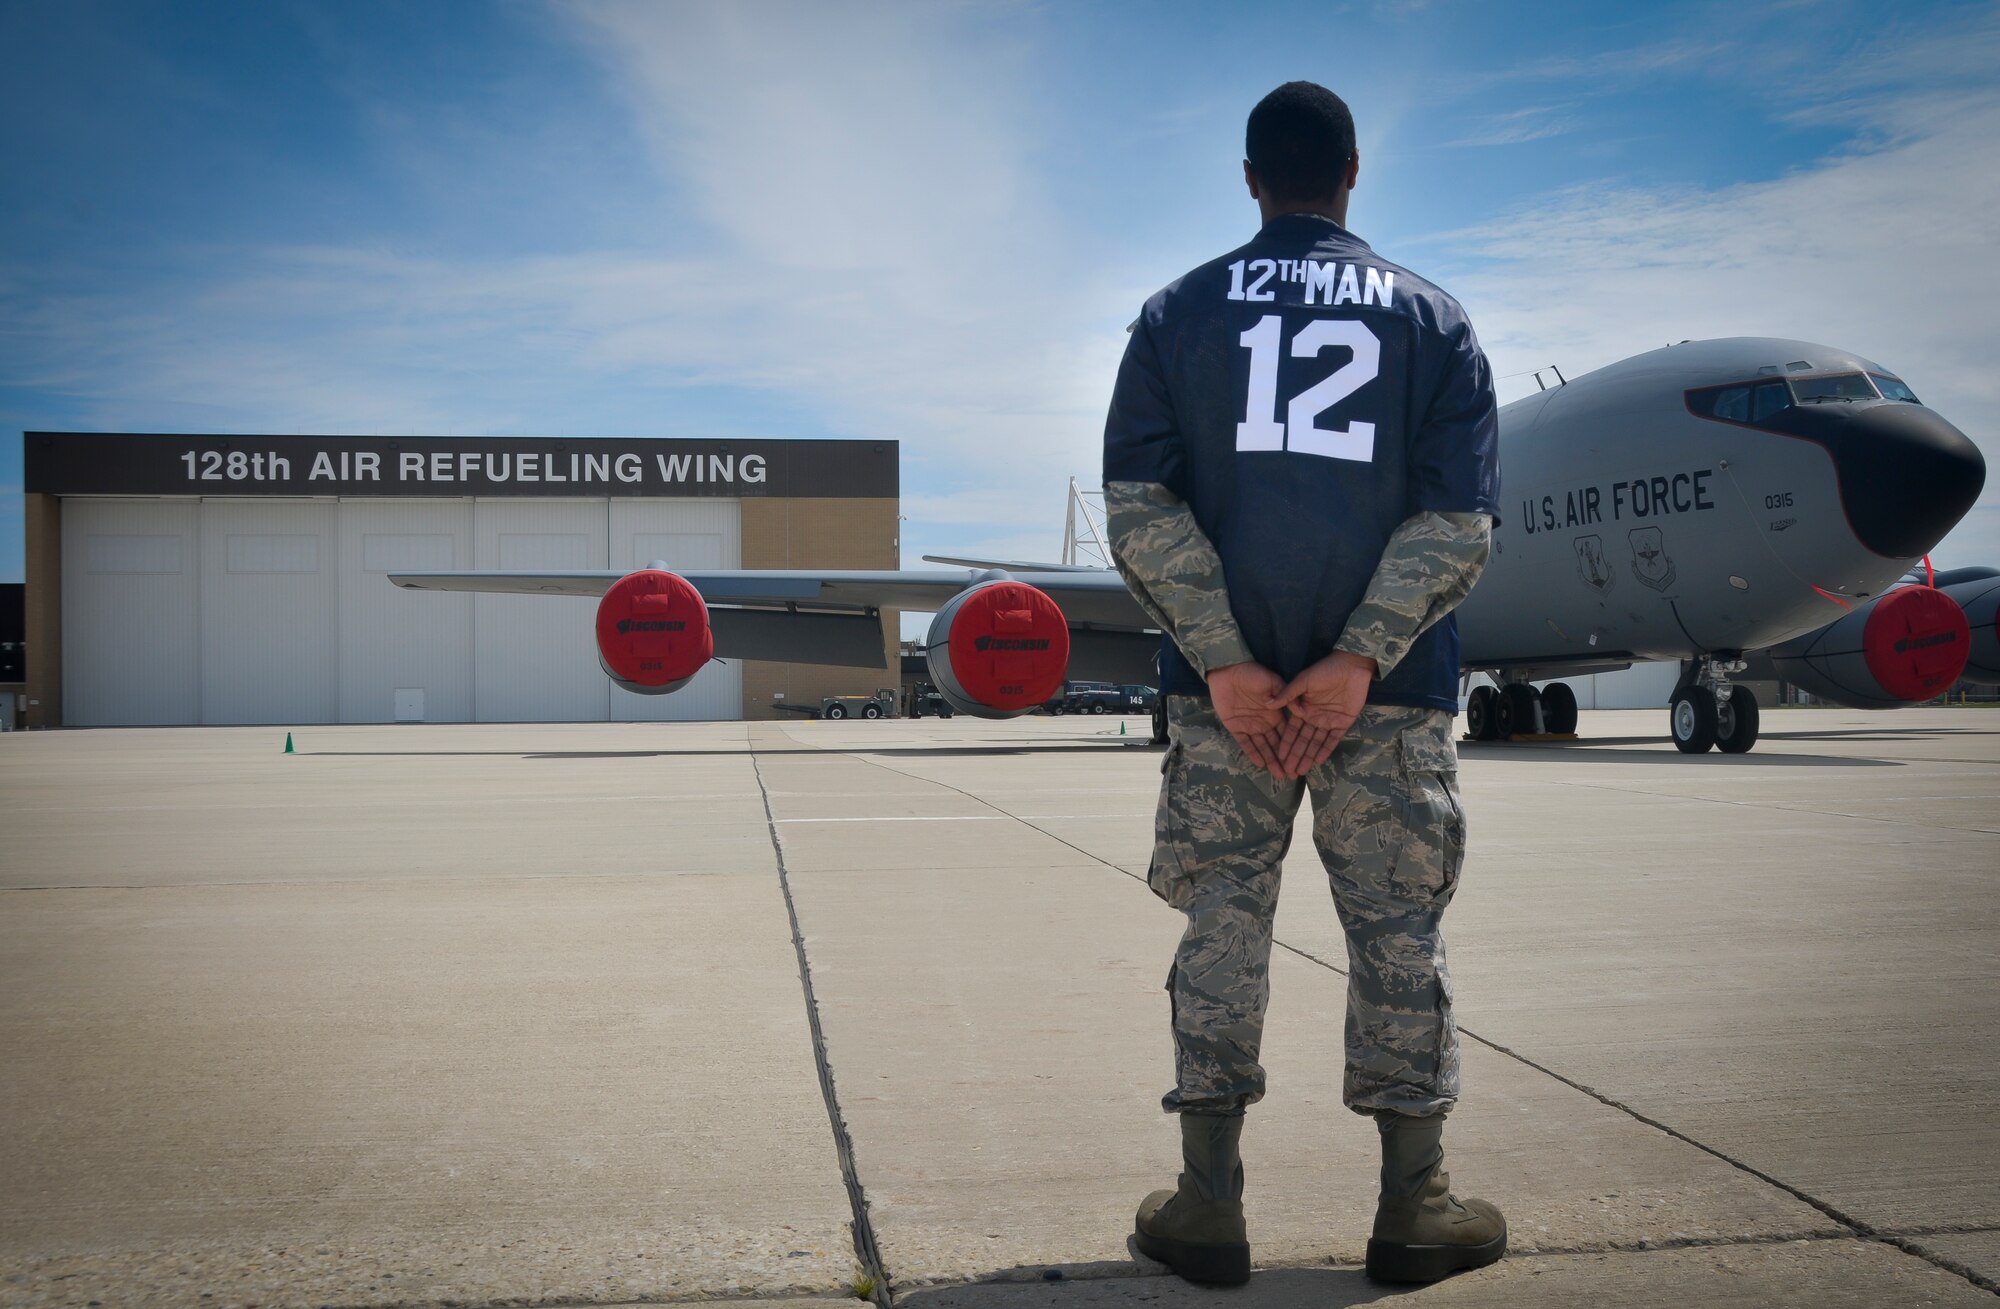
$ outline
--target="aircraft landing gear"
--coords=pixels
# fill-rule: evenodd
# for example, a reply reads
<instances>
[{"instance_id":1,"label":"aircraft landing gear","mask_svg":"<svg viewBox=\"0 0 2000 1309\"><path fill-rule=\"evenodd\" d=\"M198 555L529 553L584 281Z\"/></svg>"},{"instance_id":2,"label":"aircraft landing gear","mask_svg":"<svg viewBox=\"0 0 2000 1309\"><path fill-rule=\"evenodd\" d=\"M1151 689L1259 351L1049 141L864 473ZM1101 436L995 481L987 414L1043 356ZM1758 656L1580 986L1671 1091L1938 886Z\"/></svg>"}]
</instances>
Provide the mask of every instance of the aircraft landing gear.
<instances>
[{"instance_id":1,"label":"aircraft landing gear","mask_svg":"<svg viewBox=\"0 0 2000 1309\"><path fill-rule=\"evenodd\" d=\"M1574 732L1577 720L1575 694L1563 683L1553 683L1539 692L1529 682L1505 682L1497 687L1483 684L1469 692L1467 711L1467 733L1474 740L1495 740L1542 733L1565 734Z\"/></svg>"},{"instance_id":2,"label":"aircraft landing gear","mask_svg":"<svg viewBox=\"0 0 2000 1309\"><path fill-rule=\"evenodd\" d=\"M1718 725L1717 748L1724 753L1740 754L1748 752L1757 740L1760 724L1760 712L1755 696L1748 688L1740 685L1730 688L1727 698L1718 701Z\"/></svg>"},{"instance_id":3,"label":"aircraft landing gear","mask_svg":"<svg viewBox=\"0 0 2000 1309\"><path fill-rule=\"evenodd\" d=\"M1578 722L1578 707L1574 692L1566 683L1554 682L1542 688L1541 693L1544 727L1547 732L1558 735L1568 735L1575 733Z\"/></svg>"},{"instance_id":4,"label":"aircraft landing gear","mask_svg":"<svg viewBox=\"0 0 2000 1309\"><path fill-rule=\"evenodd\" d=\"M1540 698L1534 687L1526 682L1512 682L1499 687L1495 716L1496 734L1504 738L1541 732L1540 715Z\"/></svg>"},{"instance_id":5,"label":"aircraft landing gear","mask_svg":"<svg viewBox=\"0 0 2000 1309\"><path fill-rule=\"evenodd\" d=\"M1718 716L1715 697L1709 689L1699 684L1677 689L1670 703L1671 731L1676 748L1684 753L1697 754L1706 752L1716 744Z\"/></svg>"},{"instance_id":6,"label":"aircraft landing gear","mask_svg":"<svg viewBox=\"0 0 2000 1309\"><path fill-rule=\"evenodd\" d=\"M1467 707L1467 732L1472 739L1483 741L1499 739L1500 734L1497 723L1497 693L1491 685L1482 684L1470 690Z\"/></svg>"},{"instance_id":7,"label":"aircraft landing gear","mask_svg":"<svg viewBox=\"0 0 2000 1309\"><path fill-rule=\"evenodd\" d=\"M1688 663L1670 702L1670 725L1675 747L1683 753L1700 754L1717 747L1723 753L1740 754L1750 750L1758 737L1760 715L1754 695L1747 687L1729 685L1728 675L1744 671L1743 660L1704 657Z\"/></svg>"}]
</instances>

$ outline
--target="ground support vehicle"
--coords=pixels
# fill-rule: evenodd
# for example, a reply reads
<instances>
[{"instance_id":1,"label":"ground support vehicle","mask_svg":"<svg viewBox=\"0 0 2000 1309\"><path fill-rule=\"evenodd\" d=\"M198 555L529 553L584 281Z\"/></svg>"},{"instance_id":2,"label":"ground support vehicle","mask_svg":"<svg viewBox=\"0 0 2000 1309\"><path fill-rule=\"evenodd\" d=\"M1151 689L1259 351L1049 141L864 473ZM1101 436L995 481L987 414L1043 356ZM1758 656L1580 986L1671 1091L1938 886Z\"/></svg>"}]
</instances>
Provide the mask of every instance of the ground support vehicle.
<instances>
[{"instance_id":1,"label":"ground support vehicle","mask_svg":"<svg viewBox=\"0 0 2000 1309\"><path fill-rule=\"evenodd\" d=\"M927 682L916 682L906 688L903 700L903 714L913 719L931 716L947 719L951 718L954 712L950 704L934 686Z\"/></svg>"},{"instance_id":2,"label":"ground support vehicle","mask_svg":"<svg viewBox=\"0 0 2000 1309\"><path fill-rule=\"evenodd\" d=\"M1119 692L1113 684L1102 682L1070 681L1065 683L1061 693L1044 704L1043 708L1052 715L1068 713L1108 713L1118 706Z\"/></svg>"},{"instance_id":3,"label":"ground support vehicle","mask_svg":"<svg viewBox=\"0 0 2000 1309\"><path fill-rule=\"evenodd\" d=\"M899 716L897 692L884 687L868 697L842 696L823 698L817 707L804 704L780 704L773 706L783 711L806 714L816 719L839 720L850 718L879 719Z\"/></svg>"}]
</instances>

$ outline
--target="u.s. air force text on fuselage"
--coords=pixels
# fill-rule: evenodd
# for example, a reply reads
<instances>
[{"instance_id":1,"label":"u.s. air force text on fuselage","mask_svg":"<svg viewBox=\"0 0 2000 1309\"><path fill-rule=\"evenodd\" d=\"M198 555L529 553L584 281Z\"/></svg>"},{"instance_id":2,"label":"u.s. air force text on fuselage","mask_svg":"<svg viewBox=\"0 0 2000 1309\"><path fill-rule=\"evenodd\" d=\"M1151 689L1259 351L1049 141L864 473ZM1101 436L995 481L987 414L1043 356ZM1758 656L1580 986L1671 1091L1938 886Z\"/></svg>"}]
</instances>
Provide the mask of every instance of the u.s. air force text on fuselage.
<instances>
[{"instance_id":1,"label":"u.s. air force text on fuselage","mask_svg":"<svg viewBox=\"0 0 2000 1309\"><path fill-rule=\"evenodd\" d=\"M1716 509L1709 484L1715 470L1704 468L1663 475L1641 476L1604 485L1588 485L1523 501L1521 523L1528 534L1612 521L1637 520Z\"/></svg>"}]
</instances>

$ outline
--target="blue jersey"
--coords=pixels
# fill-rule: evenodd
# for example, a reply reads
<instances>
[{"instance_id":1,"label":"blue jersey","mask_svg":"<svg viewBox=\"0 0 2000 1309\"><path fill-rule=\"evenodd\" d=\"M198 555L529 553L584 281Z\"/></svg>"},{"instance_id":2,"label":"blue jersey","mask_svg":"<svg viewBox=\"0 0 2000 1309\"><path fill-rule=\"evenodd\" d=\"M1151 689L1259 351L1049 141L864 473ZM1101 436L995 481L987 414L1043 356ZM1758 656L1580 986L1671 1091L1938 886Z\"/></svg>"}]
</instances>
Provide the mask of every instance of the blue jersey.
<instances>
[{"instance_id":1,"label":"blue jersey","mask_svg":"<svg viewBox=\"0 0 2000 1309\"><path fill-rule=\"evenodd\" d=\"M1222 559L1232 611L1257 662L1289 679L1331 652L1400 522L1423 511L1498 513L1497 414L1490 368L1459 303L1430 283L1374 254L1367 244L1325 217L1292 213L1274 218L1249 244L1195 269L1151 298L1132 330L1106 422L1104 481L1160 482L1184 500ZM1371 687L1369 702L1456 710L1459 649L1455 620L1448 616L1424 633L1395 667ZM1206 694L1205 684L1169 638L1162 655L1162 690L1174 694Z\"/></svg>"}]
</instances>

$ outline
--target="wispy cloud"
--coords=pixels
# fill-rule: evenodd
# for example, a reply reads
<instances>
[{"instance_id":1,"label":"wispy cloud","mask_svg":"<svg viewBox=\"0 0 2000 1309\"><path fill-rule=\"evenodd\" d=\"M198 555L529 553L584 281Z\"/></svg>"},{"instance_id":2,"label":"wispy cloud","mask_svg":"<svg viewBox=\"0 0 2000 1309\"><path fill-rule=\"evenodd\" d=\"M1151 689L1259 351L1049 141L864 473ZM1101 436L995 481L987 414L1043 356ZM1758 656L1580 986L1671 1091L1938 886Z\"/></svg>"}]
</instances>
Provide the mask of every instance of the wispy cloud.
<instances>
[{"instance_id":1,"label":"wispy cloud","mask_svg":"<svg viewBox=\"0 0 2000 1309\"><path fill-rule=\"evenodd\" d=\"M1022 470L1091 468L1103 397L1122 339L1102 312L1101 287L1035 156L1045 125L1032 98L1031 51L1003 27L965 8L811 4L691 8L593 3L580 10L651 132L663 175L681 180L716 240L714 285L692 288L622 335L633 359L698 360L712 377L787 386L828 406L854 429L904 437L917 474L965 489L1025 485Z\"/></svg>"},{"instance_id":2,"label":"wispy cloud","mask_svg":"<svg viewBox=\"0 0 2000 1309\"><path fill-rule=\"evenodd\" d=\"M1053 539L1068 474L1094 471L1101 412L1132 297L1108 296L1035 156L1042 134L1028 49L993 16L962 8L853 5L679 6L589 3L558 10L625 92L628 113L653 150L659 243L571 255L417 254L377 245L181 250L179 265L200 270L166 307L158 286L21 294L4 309L28 344L0 364L0 383L72 393L81 422L103 427L349 431L546 432L561 424L676 435L674 393L708 386L811 409L818 431L902 440L906 486L918 492L913 549L961 548L966 532L1029 522Z\"/></svg>"},{"instance_id":3,"label":"wispy cloud","mask_svg":"<svg viewBox=\"0 0 2000 1309\"><path fill-rule=\"evenodd\" d=\"M1705 69L1724 61L1735 64L1736 53L1726 40L1675 38L1628 47L1567 53L1555 52L1472 75L1460 90L1484 90L1501 84L1568 81L1613 81L1623 83L1651 74Z\"/></svg>"},{"instance_id":4,"label":"wispy cloud","mask_svg":"<svg viewBox=\"0 0 2000 1309\"><path fill-rule=\"evenodd\" d=\"M904 446L905 552L1046 556L1055 550L1068 476L1094 474L1103 406L1143 277L1160 281L1206 251L1128 244L1117 214L1076 212L1048 142L1107 111L1169 161L1185 125L1241 114L1242 87L1194 82L1182 100L1111 107L1051 103L1035 8L777 3L702 6L588 1L554 8L554 22L617 90L615 130L645 143L619 181L617 241L488 241L469 249L421 228L355 236L148 251L164 275L143 279L0 267L0 382L103 428L491 433L747 434L774 412L810 415L777 431L898 438ZM1933 41L1894 31L1842 61L1743 39L1672 39L1534 56L1457 79L1459 99L1378 91L1362 124L1364 158L1392 158L1384 134L1496 147L1562 136L1580 158L1609 131L1590 111L1597 98L1651 75L1733 76L1770 87L1771 112L1858 132L1859 145L1770 182L1670 192L1599 183L1539 196L1496 222L1434 236L1409 256L1468 300L1501 373L1557 362L1574 373L1682 337L1755 333L1817 337L1882 358L1994 452L1995 334L1984 319L1998 292L1989 216L2000 211L2000 25L1985 11ZM509 178L565 177L545 164L594 129L579 113L544 133L483 132L479 101L434 140L423 114L385 105L373 118L389 138L414 137L397 174L437 172L440 191L461 186L448 157L464 147ZM561 229L569 196L524 198L494 182L524 232ZM370 81L346 93L360 102L386 93ZM2000 560L1992 526L1980 557Z\"/></svg>"},{"instance_id":5,"label":"wispy cloud","mask_svg":"<svg viewBox=\"0 0 2000 1309\"><path fill-rule=\"evenodd\" d=\"M1531 106L1478 119L1468 134L1447 143L1450 147L1480 147L1522 144L1568 134L1578 129L1579 121L1567 106Z\"/></svg>"}]
</instances>

